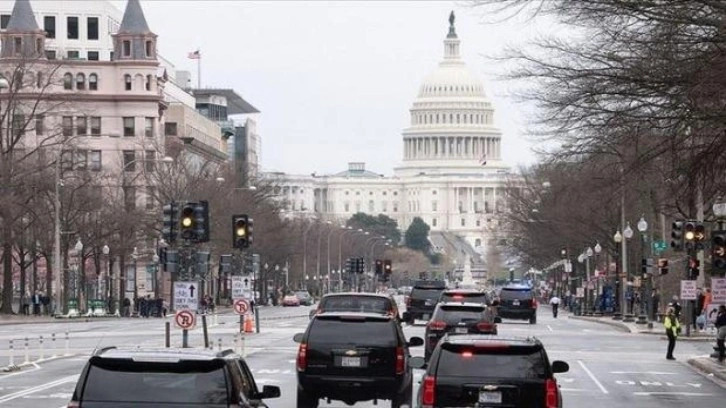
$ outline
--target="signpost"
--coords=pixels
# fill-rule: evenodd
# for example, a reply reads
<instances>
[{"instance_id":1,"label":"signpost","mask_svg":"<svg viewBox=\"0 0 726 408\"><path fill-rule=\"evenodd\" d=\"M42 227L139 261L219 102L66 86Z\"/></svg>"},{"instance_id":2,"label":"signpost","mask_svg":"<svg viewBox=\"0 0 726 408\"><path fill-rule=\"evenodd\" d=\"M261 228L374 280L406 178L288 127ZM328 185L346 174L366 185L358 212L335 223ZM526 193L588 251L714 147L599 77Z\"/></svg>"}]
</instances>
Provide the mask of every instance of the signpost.
<instances>
[{"instance_id":1,"label":"signpost","mask_svg":"<svg viewBox=\"0 0 726 408\"><path fill-rule=\"evenodd\" d=\"M247 314L250 308L250 306L249 302L245 299L236 299L234 302L234 308L235 312L239 315L243 315Z\"/></svg>"},{"instance_id":2,"label":"signpost","mask_svg":"<svg viewBox=\"0 0 726 408\"><path fill-rule=\"evenodd\" d=\"M184 310L189 310L195 313L198 309L199 301L199 283L196 281L178 281L174 283L174 302L173 307L175 311Z\"/></svg>"},{"instance_id":3,"label":"signpost","mask_svg":"<svg viewBox=\"0 0 726 408\"><path fill-rule=\"evenodd\" d=\"M667 247L665 241L659 240L654 240L652 243L653 252L657 254L659 254L665 251Z\"/></svg>"},{"instance_id":4,"label":"signpost","mask_svg":"<svg viewBox=\"0 0 726 408\"><path fill-rule=\"evenodd\" d=\"M726 304L726 278L712 278L711 284L712 286L712 304Z\"/></svg>"},{"instance_id":5,"label":"signpost","mask_svg":"<svg viewBox=\"0 0 726 408\"><path fill-rule=\"evenodd\" d=\"M239 275L241 276L232 276L232 299L243 299L252 300L252 280L251 276Z\"/></svg>"},{"instance_id":6,"label":"signpost","mask_svg":"<svg viewBox=\"0 0 726 408\"><path fill-rule=\"evenodd\" d=\"M188 345L188 330L194 329L196 322L196 312L189 310L180 310L176 312L174 319L176 326L182 329L182 347L187 349Z\"/></svg>"},{"instance_id":7,"label":"signpost","mask_svg":"<svg viewBox=\"0 0 726 408\"><path fill-rule=\"evenodd\" d=\"M681 280L681 294L680 296L682 300L697 300L697 280Z\"/></svg>"}]
</instances>

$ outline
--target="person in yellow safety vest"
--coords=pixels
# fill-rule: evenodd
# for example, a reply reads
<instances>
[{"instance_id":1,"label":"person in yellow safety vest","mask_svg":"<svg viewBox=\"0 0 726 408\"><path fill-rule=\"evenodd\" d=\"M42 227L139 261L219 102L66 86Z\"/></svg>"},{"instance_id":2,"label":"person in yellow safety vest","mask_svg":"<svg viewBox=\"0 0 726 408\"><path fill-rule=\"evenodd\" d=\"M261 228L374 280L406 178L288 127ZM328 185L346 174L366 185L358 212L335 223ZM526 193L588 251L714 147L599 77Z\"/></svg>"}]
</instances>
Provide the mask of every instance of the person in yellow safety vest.
<instances>
[{"instance_id":1,"label":"person in yellow safety vest","mask_svg":"<svg viewBox=\"0 0 726 408\"><path fill-rule=\"evenodd\" d=\"M669 360L675 360L673 353L675 346L677 337L680 331L680 325L672 307L667 308L667 313L664 320L664 325L668 339L668 343L667 354L666 358Z\"/></svg>"}]
</instances>

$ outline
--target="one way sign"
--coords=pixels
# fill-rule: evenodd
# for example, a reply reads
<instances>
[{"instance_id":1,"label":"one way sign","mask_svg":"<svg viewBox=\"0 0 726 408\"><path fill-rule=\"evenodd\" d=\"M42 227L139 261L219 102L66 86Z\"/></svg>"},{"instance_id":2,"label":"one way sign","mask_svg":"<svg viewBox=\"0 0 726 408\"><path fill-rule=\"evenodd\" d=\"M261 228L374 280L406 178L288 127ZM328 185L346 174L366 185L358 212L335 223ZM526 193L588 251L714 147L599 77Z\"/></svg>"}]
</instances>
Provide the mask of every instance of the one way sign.
<instances>
[{"instance_id":1,"label":"one way sign","mask_svg":"<svg viewBox=\"0 0 726 408\"><path fill-rule=\"evenodd\" d=\"M199 282L195 281L178 281L174 283L174 292L173 307L175 311L184 310L190 310L196 312L198 309L199 300L198 295Z\"/></svg>"}]
</instances>

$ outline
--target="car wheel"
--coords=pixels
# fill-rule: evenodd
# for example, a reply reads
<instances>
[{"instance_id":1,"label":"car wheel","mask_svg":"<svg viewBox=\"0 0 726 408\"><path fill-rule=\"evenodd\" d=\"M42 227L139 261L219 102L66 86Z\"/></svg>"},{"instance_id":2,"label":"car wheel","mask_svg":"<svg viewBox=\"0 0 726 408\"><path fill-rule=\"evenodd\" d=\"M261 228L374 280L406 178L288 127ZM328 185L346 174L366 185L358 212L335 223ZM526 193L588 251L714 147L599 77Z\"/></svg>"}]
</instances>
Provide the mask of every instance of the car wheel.
<instances>
[{"instance_id":1,"label":"car wheel","mask_svg":"<svg viewBox=\"0 0 726 408\"><path fill-rule=\"evenodd\" d=\"M391 401L391 408L402 408L400 407L405 406L412 407L412 385L409 385L401 394L397 394Z\"/></svg>"},{"instance_id":2,"label":"car wheel","mask_svg":"<svg viewBox=\"0 0 726 408\"><path fill-rule=\"evenodd\" d=\"M537 320L536 319L536 315L534 316L532 316L529 321L530 324L536 324Z\"/></svg>"},{"instance_id":3,"label":"car wheel","mask_svg":"<svg viewBox=\"0 0 726 408\"><path fill-rule=\"evenodd\" d=\"M297 394L297 403L296 408L317 408L319 403L319 399L315 396L305 392L305 391L298 389Z\"/></svg>"}]
</instances>

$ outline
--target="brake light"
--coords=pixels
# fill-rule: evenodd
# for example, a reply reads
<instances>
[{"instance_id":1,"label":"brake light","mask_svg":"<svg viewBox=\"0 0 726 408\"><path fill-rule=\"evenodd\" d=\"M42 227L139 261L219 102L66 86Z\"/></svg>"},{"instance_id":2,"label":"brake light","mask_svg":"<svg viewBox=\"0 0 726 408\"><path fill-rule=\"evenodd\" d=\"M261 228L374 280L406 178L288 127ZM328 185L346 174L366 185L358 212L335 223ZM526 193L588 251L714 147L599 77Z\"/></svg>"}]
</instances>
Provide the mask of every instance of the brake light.
<instances>
[{"instance_id":1,"label":"brake light","mask_svg":"<svg viewBox=\"0 0 726 408\"><path fill-rule=\"evenodd\" d=\"M401 375L404 374L405 368L405 361L404 348L402 347L397 347L396 350L396 362L395 366L396 372L397 375Z\"/></svg>"},{"instance_id":2,"label":"brake light","mask_svg":"<svg viewBox=\"0 0 726 408\"><path fill-rule=\"evenodd\" d=\"M446 322L442 321L432 321L428 323L428 327L432 330L445 330L447 326Z\"/></svg>"},{"instance_id":3,"label":"brake light","mask_svg":"<svg viewBox=\"0 0 726 408\"><path fill-rule=\"evenodd\" d=\"M305 343L301 343L299 347L297 358L297 367L298 371L305 371L307 364L307 344Z\"/></svg>"},{"instance_id":4,"label":"brake light","mask_svg":"<svg viewBox=\"0 0 726 408\"><path fill-rule=\"evenodd\" d=\"M545 408L558 408L558 400L557 385L556 380L552 379L547 379L545 382Z\"/></svg>"},{"instance_id":5,"label":"brake light","mask_svg":"<svg viewBox=\"0 0 726 408\"><path fill-rule=\"evenodd\" d=\"M433 407L436 401L435 396L436 378L433 376L425 376L423 381L422 403L424 408L428 408Z\"/></svg>"},{"instance_id":6,"label":"brake light","mask_svg":"<svg viewBox=\"0 0 726 408\"><path fill-rule=\"evenodd\" d=\"M454 295L453 298L455 300L462 300L464 297L461 295Z\"/></svg>"},{"instance_id":7,"label":"brake light","mask_svg":"<svg viewBox=\"0 0 726 408\"><path fill-rule=\"evenodd\" d=\"M407 307L410 307L411 301L411 300L410 296L406 296L408 297L405 297L405 303Z\"/></svg>"},{"instance_id":8,"label":"brake light","mask_svg":"<svg viewBox=\"0 0 726 408\"><path fill-rule=\"evenodd\" d=\"M79 408L80 406L79 402L77 401L70 401L67 406L67 408Z\"/></svg>"},{"instance_id":9,"label":"brake light","mask_svg":"<svg viewBox=\"0 0 726 408\"><path fill-rule=\"evenodd\" d=\"M482 332L492 332L495 326L493 323L485 322L481 322L477 324L477 329Z\"/></svg>"},{"instance_id":10,"label":"brake light","mask_svg":"<svg viewBox=\"0 0 726 408\"><path fill-rule=\"evenodd\" d=\"M536 309L538 305L537 301L535 300L537 299L532 299L532 308L535 308Z\"/></svg>"},{"instance_id":11,"label":"brake light","mask_svg":"<svg viewBox=\"0 0 726 408\"><path fill-rule=\"evenodd\" d=\"M461 353L461 356L464 358L471 358L473 355L474 354L470 351L465 351Z\"/></svg>"}]
</instances>

